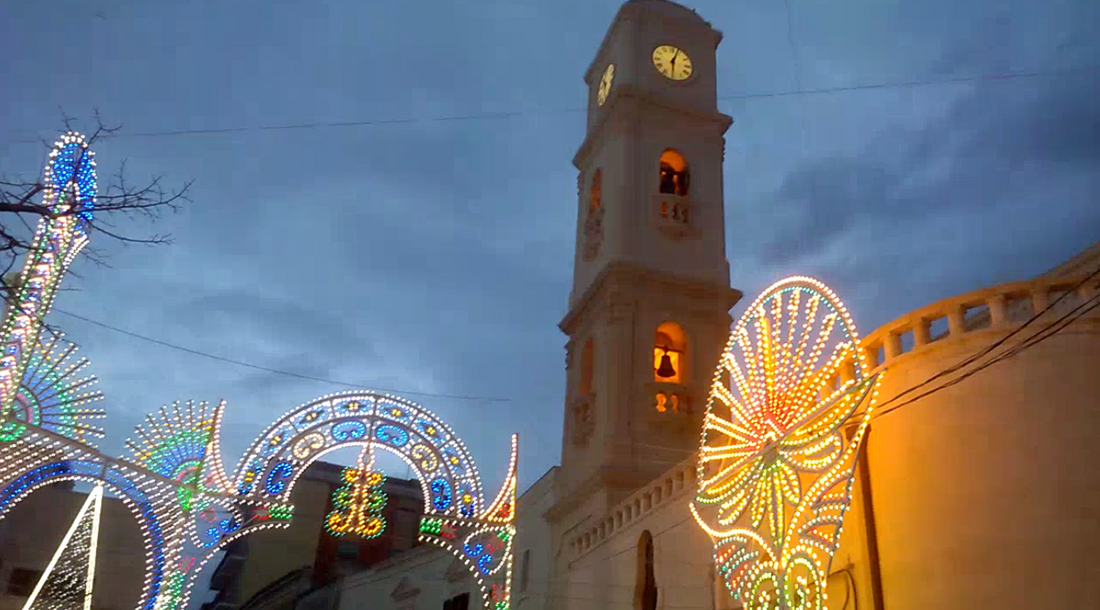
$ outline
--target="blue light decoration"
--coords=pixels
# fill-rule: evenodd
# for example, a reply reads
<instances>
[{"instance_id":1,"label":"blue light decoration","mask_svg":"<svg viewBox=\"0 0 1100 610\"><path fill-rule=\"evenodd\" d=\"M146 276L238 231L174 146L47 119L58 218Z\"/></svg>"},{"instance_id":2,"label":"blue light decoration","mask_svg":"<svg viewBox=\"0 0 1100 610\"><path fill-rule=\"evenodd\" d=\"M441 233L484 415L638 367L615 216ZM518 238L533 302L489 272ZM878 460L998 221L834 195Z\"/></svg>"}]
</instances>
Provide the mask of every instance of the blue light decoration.
<instances>
[{"instance_id":1,"label":"blue light decoration","mask_svg":"<svg viewBox=\"0 0 1100 610\"><path fill-rule=\"evenodd\" d=\"M267 477L265 488L268 494L277 495L283 492L287 485L286 480L290 478L293 473L293 468L291 464L285 461L280 461L273 466Z\"/></svg>"},{"instance_id":2,"label":"blue light decoration","mask_svg":"<svg viewBox=\"0 0 1100 610\"><path fill-rule=\"evenodd\" d=\"M403 429L393 425L385 424L378 427L375 433L375 437L379 440L397 447L404 446L408 441L408 433Z\"/></svg>"},{"instance_id":3,"label":"blue light decoration","mask_svg":"<svg viewBox=\"0 0 1100 610\"><path fill-rule=\"evenodd\" d=\"M489 575L495 572L501 564L495 561L498 557L502 557L501 552L507 553L510 549L511 534L506 530L483 530L467 539L463 547L465 554L471 559L475 560L479 571L484 575ZM485 542L473 542L476 538Z\"/></svg>"},{"instance_id":4,"label":"blue light decoration","mask_svg":"<svg viewBox=\"0 0 1100 610\"><path fill-rule=\"evenodd\" d=\"M55 461L37 467L12 480L0 493L0 513L4 512L17 503L32 489L49 482L79 479L94 479L101 480L114 490L127 498L132 509L136 512L145 536L150 570L147 594L142 610L153 610L163 580L166 563L164 535L151 501L126 475L113 469L108 470L104 474L102 464L84 460Z\"/></svg>"},{"instance_id":5,"label":"blue light decoration","mask_svg":"<svg viewBox=\"0 0 1100 610\"><path fill-rule=\"evenodd\" d=\"M362 439L367 435L367 427L360 421L354 420L340 422L333 426L331 436L338 441L350 441Z\"/></svg>"},{"instance_id":6,"label":"blue light decoration","mask_svg":"<svg viewBox=\"0 0 1100 610\"><path fill-rule=\"evenodd\" d=\"M91 222L95 203L97 184L93 154L87 150L87 144L81 139L64 143L60 148L56 149L47 168L46 179L47 186L62 191L71 183L77 199L73 204L79 209L77 216L85 222Z\"/></svg>"},{"instance_id":7,"label":"blue light decoration","mask_svg":"<svg viewBox=\"0 0 1100 610\"><path fill-rule=\"evenodd\" d=\"M432 504L437 510L444 511L450 507L452 502L452 492L451 487L448 481L442 478L436 478L431 482L430 487L432 494Z\"/></svg>"}]
</instances>

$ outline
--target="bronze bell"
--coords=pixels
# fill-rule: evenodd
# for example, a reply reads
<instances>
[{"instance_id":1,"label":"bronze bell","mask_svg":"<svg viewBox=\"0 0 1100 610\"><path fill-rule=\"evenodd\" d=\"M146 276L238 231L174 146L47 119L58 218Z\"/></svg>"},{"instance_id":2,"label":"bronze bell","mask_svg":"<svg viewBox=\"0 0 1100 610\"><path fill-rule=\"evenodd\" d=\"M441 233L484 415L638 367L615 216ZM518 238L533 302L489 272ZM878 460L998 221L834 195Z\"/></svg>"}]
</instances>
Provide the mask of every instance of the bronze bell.
<instances>
[{"instance_id":1,"label":"bronze bell","mask_svg":"<svg viewBox=\"0 0 1100 610\"><path fill-rule=\"evenodd\" d=\"M676 371L672 365L670 356L668 354L666 349L663 354L658 368L656 372L658 377L665 378L670 378L676 376Z\"/></svg>"}]
</instances>

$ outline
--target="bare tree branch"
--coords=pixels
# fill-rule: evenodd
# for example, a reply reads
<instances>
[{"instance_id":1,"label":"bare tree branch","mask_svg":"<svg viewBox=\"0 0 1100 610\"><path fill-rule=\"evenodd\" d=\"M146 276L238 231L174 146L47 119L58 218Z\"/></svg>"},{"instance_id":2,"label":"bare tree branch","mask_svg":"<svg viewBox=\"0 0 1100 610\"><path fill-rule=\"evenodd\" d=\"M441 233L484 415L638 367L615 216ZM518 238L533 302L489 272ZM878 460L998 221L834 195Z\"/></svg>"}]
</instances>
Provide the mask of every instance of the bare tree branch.
<instances>
[{"instance_id":1,"label":"bare tree branch","mask_svg":"<svg viewBox=\"0 0 1100 610\"><path fill-rule=\"evenodd\" d=\"M88 231L101 233L116 242L127 244L159 245L172 243L172 236L167 234L127 235L118 231L113 221L122 218L154 223L166 213L175 213L190 201L188 195L193 182L187 182L178 188L166 188L162 183L162 176L156 176L136 187L127 177L127 165L124 160L105 182L100 175L99 188L91 218L85 221ZM13 298L18 287L16 274L23 258L31 250L35 225L43 218L59 218L85 213L83 206L49 206L44 199L48 186L41 174L32 179L0 177L0 270L0 296L6 299ZM104 125L99 112L94 110L95 129L86 138L90 151L96 141L111 137L122 127ZM98 265L108 266L103 249L86 248L83 253L87 259ZM61 109L62 121L68 131L74 131L75 120ZM81 154L73 163L74 170L84 161Z\"/></svg>"}]
</instances>

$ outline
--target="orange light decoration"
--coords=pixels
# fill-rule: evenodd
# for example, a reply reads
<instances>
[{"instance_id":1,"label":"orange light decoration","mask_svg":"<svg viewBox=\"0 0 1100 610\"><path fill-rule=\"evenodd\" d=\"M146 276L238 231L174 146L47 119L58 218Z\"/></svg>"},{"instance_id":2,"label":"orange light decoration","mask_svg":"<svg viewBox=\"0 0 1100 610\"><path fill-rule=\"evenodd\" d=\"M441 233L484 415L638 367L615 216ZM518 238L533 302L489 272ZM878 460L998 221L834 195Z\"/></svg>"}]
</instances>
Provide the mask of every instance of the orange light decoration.
<instances>
[{"instance_id":1,"label":"orange light decoration","mask_svg":"<svg viewBox=\"0 0 1100 610\"><path fill-rule=\"evenodd\" d=\"M869 422L881 375L871 375L850 315L836 295L819 281L802 276L785 279L768 288L748 309L736 325L715 374L704 421L698 463L698 492L690 507L693 517L714 542L716 564L732 594L748 609L765 608L821 610L826 602L825 586L829 565L839 543L844 513L849 508L856 455ZM849 438L842 429L847 423L853 427ZM859 408L869 396L865 410Z\"/></svg>"},{"instance_id":2,"label":"orange light decoration","mask_svg":"<svg viewBox=\"0 0 1100 610\"><path fill-rule=\"evenodd\" d=\"M386 522L381 513L386 504L387 498L382 489L386 479L381 472L373 469L374 457L369 445L359 457L358 468L345 468L342 473L344 484L334 492L333 501L337 508L328 515L325 523L328 531L336 536L352 533L367 539L375 538L384 531Z\"/></svg>"}]
</instances>

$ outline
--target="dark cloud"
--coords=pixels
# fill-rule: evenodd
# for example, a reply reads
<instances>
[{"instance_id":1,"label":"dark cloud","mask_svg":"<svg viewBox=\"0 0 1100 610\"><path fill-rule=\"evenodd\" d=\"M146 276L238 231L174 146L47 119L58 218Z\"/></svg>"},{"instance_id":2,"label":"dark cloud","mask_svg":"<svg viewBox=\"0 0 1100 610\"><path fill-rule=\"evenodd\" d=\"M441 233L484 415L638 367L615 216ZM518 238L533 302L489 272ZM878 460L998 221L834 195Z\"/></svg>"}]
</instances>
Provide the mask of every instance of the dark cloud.
<instances>
[{"instance_id":1,"label":"dark cloud","mask_svg":"<svg viewBox=\"0 0 1100 610\"><path fill-rule=\"evenodd\" d=\"M522 435L521 488L560 458L564 336L555 327L564 313L570 283L576 208L573 154L584 136L582 113L540 113L584 106L582 76L620 2L486 2L471 6L424 0L385 3L321 2L306 10L249 3L119 5L98 20L76 1L22 6L0 44L8 109L0 124L0 143L54 134L60 105L83 117L96 106L132 134L97 146L102 171L127 158L134 179L168 173L169 183L194 178L193 205L155 227L177 237L172 247L148 249L105 244L114 268L81 267L80 292L64 294L57 307L171 343L305 375L418 392L509 397L510 403L409 395L454 424L494 489L505 466L508 433ZM940 297L1044 270L1097 238L1097 79L1081 76L723 101L736 122L729 135L725 171L728 248L734 284L751 296L786 273L816 274L839 290L865 329ZM790 2L795 53L791 52L784 3L701 0L692 6L727 35L719 51L719 92L725 95L909 81L1100 64L1095 1L1058 4L1011 0L987 6L947 0L901 3L845 0L840 4ZM266 424L287 409L343 387L229 365L60 316L100 376L111 408L106 450L115 452L142 412L177 398L228 399L226 459L231 464ZM435 120L366 126L134 137L143 132L453 116L518 110L539 112L505 120ZM14 144L0 149L4 172L37 173L43 150Z\"/></svg>"},{"instance_id":2,"label":"dark cloud","mask_svg":"<svg viewBox=\"0 0 1100 610\"><path fill-rule=\"evenodd\" d=\"M834 155L813 160L789 172L778 189L758 207L763 210L755 226L766 238L742 242L739 253L776 266L820 256L829 245L861 227L878 232L884 246L894 241L894 251L911 243L919 248L922 233L932 220L948 215L975 221L982 231L1027 233L1037 223L1045 224L1052 206L1080 210L1076 219L1048 219L1067 223L1043 226L1047 234L1068 231L1081 240L1081 228L1100 228L1100 212L1095 205L1097 163L1100 159L1100 108L1093 101L1100 92L1095 75L1087 72L1033 80L1027 84L983 83L974 85L941 116L914 134L896 128L886 130L855 155Z\"/></svg>"}]
</instances>

